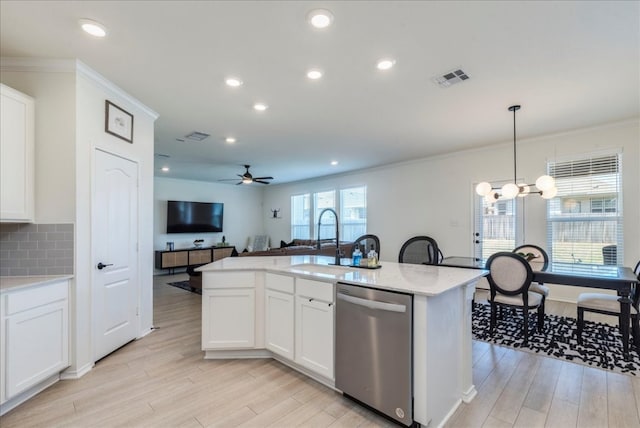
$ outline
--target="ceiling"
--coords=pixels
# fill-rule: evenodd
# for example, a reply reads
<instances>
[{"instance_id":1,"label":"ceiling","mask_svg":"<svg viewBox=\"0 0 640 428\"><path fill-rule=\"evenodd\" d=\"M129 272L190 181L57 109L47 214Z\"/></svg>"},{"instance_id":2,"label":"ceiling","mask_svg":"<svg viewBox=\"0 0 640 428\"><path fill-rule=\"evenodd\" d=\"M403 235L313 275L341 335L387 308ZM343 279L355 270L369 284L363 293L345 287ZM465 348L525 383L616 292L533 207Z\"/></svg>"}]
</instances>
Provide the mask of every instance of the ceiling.
<instances>
[{"instance_id":1,"label":"ceiling","mask_svg":"<svg viewBox=\"0 0 640 428\"><path fill-rule=\"evenodd\" d=\"M513 133L510 104L522 104L517 118L518 140L639 117L640 113L640 3L636 1L543 1L539 2L503 1L275 1L0 1L0 55L7 57L78 58L160 114L155 127L156 175L210 181L232 178L244 172L243 164L250 164L253 176L274 176L273 183L283 183L510 141ZM309 11L316 8L328 8L335 17L333 25L323 30L313 29L305 19ZM441 88L431 79L459 67L471 78L448 88ZM85 17L101 22L108 30L107 38L97 39L82 32L77 21ZM195 130L211 135L201 142L177 141ZM375 64L382 56L396 59L395 67L383 72ZM305 72L314 66L325 71L319 81L308 80ZM245 84L234 89L223 82L230 75L239 76ZM269 104L268 110L259 114L251 108L257 100ZM236 144L224 143L228 135L237 138ZM160 172L161 166L170 166L170 172Z\"/></svg>"}]
</instances>

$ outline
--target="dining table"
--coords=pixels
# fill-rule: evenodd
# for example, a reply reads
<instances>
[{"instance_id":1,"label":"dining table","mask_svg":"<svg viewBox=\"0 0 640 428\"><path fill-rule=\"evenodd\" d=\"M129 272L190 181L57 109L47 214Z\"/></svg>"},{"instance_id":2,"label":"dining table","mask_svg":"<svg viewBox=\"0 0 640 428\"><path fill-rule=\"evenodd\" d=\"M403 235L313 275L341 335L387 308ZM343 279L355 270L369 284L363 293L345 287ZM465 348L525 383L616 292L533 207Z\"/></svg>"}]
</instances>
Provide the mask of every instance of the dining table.
<instances>
[{"instance_id":1,"label":"dining table","mask_svg":"<svg viewBox=\"0 0 640 428\"><path fill-rule=\"evenodd\" d=\"M619 298L621 314L621 319L630 320L631 301L631 295L634 288L640 284L640 280L631 268L611 265L604 265L576 263L551 262L545 271L533 271L533 282L612 290L616 291ZM452 256L443 259L439 265L451 267L477 269L485 269L486 259L472 257ZM629 346L630 326L628 321L620 324L620 331L622 336L624 357L628 359L629 355ZM633 341L636 347L640 350L640 334L634 334Z\"/></svg>"}]
</instances>

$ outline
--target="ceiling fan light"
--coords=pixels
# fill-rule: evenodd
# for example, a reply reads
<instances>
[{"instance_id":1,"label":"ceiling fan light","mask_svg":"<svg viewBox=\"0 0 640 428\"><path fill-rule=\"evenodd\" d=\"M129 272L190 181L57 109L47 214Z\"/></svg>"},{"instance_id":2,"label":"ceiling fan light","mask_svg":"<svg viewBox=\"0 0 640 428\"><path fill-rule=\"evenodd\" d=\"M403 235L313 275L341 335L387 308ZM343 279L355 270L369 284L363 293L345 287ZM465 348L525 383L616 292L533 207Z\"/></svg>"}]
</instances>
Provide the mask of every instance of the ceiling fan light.
<instances>
[{"instance_id":1,"label":"ceiling fan light","mask_svg":"<svg viewBox=\"0 0 640 428\"><path fill-rule=\"evenodd\" d=\"M491 184L487 182L482 182L477 185L475 189L476 193L480 196L485 196L489 194L491 192L492 188Z\"/></svg>"},{"instance_id":2,"label":"ceiling fan light","mask_svg":"<svg viewBox=\"0 0 640 428\"><path fill-rule=\"evenodd\" d=\"M543 191L551 189L555 187L555 179L552 177L548 175L543 175L538 178L535 183L536 187L540 190Z\"/></svg>"},{"instance_id":3,"label":"ceiling fan light","mask_svg":"<svg viewBox=\"0 0 640 428\"><path fill-rule=\"evenodd\" d=\"M501 191L502 193L502 197L506 199L511 199L515 198L518 194L519 192L519 188L516 184L512 183L510 183L503 185Z\"/></svg>"}]
</instances>

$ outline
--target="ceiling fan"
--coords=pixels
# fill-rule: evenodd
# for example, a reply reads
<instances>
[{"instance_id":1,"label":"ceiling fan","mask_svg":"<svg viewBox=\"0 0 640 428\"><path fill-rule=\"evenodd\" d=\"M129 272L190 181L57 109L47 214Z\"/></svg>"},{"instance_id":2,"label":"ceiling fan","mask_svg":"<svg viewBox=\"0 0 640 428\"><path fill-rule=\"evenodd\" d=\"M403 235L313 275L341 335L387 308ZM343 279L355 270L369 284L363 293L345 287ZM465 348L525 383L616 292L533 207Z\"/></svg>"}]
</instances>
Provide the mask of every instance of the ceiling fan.
<instances>
[{"instance_id":1,"label":"ceiling fan","mask_svg":"<svg viewBox=\"0 0 640 428\"><path fill-rule=\"evenodd\" d=\"M244 165L246 170L244 174L237 174L240 180L236 185L245 184L257 183L266 184L270 184L267 180L273 180L274 178L270 176L264 177L253 177L249 171L250 165ZM234 181L238 179L221 179L220 181Z\"/></svg>"}]
</instances>

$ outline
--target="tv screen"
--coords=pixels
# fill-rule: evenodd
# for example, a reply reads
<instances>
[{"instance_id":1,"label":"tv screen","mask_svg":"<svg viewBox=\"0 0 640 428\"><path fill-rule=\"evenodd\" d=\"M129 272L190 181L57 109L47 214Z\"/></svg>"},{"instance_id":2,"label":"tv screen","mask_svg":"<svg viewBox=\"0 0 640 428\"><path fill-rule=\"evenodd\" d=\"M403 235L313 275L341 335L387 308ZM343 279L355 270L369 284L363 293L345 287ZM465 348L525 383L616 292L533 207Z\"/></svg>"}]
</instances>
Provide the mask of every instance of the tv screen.
<instances>
[{"instance_id":1,"label":"tv screen","mask_svg":"<svg viewBox=\"0 0 640 428\"><path fill-rule=\"evenodd\" d=\"M168 201L167 208L167 233L192 233L223 232L223 213L224 203L218 203L192 202L184 201Z\"/></svg>"}]
</instances>

